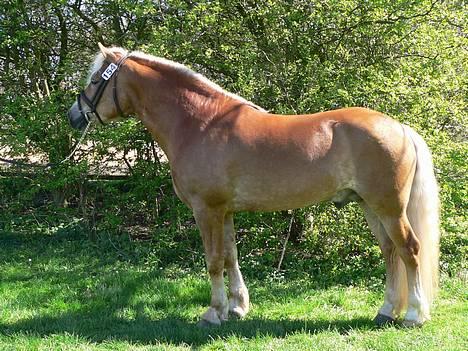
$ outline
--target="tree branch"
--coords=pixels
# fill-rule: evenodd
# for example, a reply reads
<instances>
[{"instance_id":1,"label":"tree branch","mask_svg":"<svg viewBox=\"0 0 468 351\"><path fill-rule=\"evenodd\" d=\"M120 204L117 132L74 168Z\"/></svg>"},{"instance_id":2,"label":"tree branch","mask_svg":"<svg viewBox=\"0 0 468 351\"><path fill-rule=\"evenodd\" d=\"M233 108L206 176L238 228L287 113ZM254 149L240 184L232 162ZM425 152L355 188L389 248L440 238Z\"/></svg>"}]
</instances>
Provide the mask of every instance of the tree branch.
<instances>
[{"instance_id":1,"label":"tree branch","mask_svg":"<svg viewBox=\"0 0 468 351\"><path fill-rule=\"evenodd\" d=\"M101 34L101 32L100 28L96 22L95 22L89 17L84 13L80 10L81 2L77 2L77 3L68 6L82 19L82 20L91 25L91 26L94 30L96 36L99 42L104 42L104 38Z\"/></svg>"}]
</instances>

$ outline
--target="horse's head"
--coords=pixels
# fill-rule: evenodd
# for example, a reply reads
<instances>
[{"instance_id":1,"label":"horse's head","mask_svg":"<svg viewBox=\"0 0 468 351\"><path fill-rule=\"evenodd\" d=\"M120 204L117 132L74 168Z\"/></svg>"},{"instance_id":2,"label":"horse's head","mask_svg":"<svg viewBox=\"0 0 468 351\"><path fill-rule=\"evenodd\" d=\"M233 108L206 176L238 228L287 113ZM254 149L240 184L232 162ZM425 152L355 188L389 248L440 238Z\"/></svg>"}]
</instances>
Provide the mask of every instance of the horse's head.
<instances>
[{"instance_id":1,"label":"horse's head","mask_svg":"<svg viewBox=\"0 0 468 351\"><path fill-rule=\"evenodd\" d=\"M99 47L101 52L95 59L88 83L87 87L78 95L76 100L68 112L70 124L74 128L83 130L92 121L97 120L103 124L124 115L119 99L117 83L117 77L120 69L127 57L126 52L115 52L99 43Z\"/></svg>"}]
</instances>

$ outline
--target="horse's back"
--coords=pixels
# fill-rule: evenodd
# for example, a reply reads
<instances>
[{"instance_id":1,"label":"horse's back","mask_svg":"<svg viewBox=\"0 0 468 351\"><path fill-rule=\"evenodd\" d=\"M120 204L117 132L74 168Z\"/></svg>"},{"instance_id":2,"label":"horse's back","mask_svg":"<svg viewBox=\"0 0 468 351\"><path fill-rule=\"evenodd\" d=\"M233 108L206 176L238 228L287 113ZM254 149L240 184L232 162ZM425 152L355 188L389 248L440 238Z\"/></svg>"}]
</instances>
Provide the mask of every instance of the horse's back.
<instances>
[{"instance_id":1,"label":"horse's back","mask_svg":"<svg viewBox=\"0 0 468 351\"><path fill-rule=\"evenodd\" d=\"M289 116L271 115L257 113L245 116L245 122L241 121L227 159L231 159L229 179L233 185L233 200L235 208L248 209L271 210L300 207L332 198L336 193L345 189L367 192L369 188L375 187L374 181L395 171L394 156L396 152L391 144L391 139L403 146L401 130L399 123L375 111L361 108L350 108L307 115Z\"/></svg>"}]
</instances>

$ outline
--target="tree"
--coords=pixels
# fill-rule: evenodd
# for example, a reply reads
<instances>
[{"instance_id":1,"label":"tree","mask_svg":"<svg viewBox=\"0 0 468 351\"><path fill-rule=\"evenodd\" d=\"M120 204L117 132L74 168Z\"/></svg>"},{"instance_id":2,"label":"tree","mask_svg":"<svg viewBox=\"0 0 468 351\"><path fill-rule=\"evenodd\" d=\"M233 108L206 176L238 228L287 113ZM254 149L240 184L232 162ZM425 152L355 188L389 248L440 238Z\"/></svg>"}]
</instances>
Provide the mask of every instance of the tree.
<instances>
[{"instance_id":1,"label":"tree","mask_svg":"<svg viewBox=\"0 0 468 351\"><path fill-rule=\"evenodd\" d=\"M461 180L466 172L466 133L467 59L466 12L462 1L420 0L413 1L303 0L220 1L162 0L95 1L83 0L5 0L0 8L0 150L11 157L23 157L34 154L44 156L44 162L58 162L67 155L78 135L71 132L65 117L100 41L107 45L121 45L185 63L232 91L276 113L306 113L346 106L365 106L379 110L415 127L426 138L433 150L442 189L444 224L448 232L463 233L463 219L453 225L452 218L459 218L466 207L466 184ZM130 120L113 127L93 130L88 140L93 146L93 163L98 165L109 159L129 165L128 172L132 176L130 190L123 195L114 189L113 203L100 203L101 212L108 210L134 213L135 221L167 220L160 208L174 206L177 202L170 196L168 172L153 164L158 158L155 144L139 124ZM79 197L78 186L91 165L77 157L70 162L42 173L31 188L52 190L66 197ZM352 207L342 216L347 224L338 230L335 220L342 215L325 205L306 210L322 225L321 233L345 251L345 236L336 236L337 231L357 234L363 226L357 208ZM284 214L243 216L243 225L248 227L258 220L285 233ZM143 208L151 208L154 214L143 220L136 215ZM306 241L310 252L319 242L312 233ZM127 162L126 155L136 153L135 162ZM176 215L187 219L187 214L179 207ZM125 201L115 201L117 196L126 196ZM164 204L160 200L167 197L171 200ZM304 222L303 229L311 226Z\"/></svg>"}]
</instances>

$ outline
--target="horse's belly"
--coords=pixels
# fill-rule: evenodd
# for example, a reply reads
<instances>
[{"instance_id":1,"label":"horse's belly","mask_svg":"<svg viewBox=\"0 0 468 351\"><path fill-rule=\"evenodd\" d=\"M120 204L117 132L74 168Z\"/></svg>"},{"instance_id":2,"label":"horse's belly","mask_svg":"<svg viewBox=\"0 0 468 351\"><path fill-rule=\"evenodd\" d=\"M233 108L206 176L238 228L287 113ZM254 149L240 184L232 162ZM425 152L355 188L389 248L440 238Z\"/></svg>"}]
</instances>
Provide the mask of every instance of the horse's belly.
<instances>
[{"instance_id":1,"label":"horse's belly","mask_svg":"<svg viewBox=\"0 0 468 351\"><path fill-rule=\"evenodd\" d=\"M296 178L284 179L273 177L277 179L258 179L252 180L247 177L240 182L235 189L232 204L233 211L271 211L300 208L322 201L327 200L333 197L337 190L337 184L334 177L322 177L319 179L313 177L309 177L305 180Z\"/></svg>"}]
</instances>

